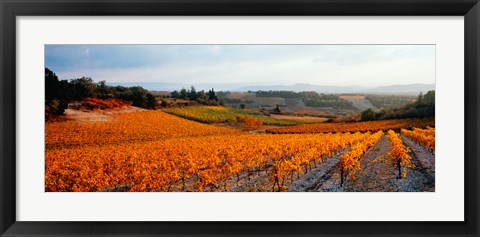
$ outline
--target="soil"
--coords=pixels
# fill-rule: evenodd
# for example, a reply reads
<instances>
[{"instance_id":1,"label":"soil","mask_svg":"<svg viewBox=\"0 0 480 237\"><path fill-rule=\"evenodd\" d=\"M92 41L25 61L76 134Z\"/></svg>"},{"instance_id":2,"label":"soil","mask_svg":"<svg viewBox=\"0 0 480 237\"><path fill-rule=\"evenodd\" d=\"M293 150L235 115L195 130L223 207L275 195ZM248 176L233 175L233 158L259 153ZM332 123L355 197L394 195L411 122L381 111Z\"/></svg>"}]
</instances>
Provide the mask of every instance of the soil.
<instances>
[{"instance_id":1,"label":"soil","mask_svg":"<svg viewBox=\"0 0 480 237\"><path fill-rule=\"evenodd\" d=\"M337 185L331 182L335 182L335 178L336 172L338 168L338 164L340 157L347 151L345 150L332 157L328 159L310 172L302 176L291 184L287 186L287 191L298 192L306 192L319 191L318 189L322 186L327 186L331 188L330 190L321 190L324 191L341 191L340 182L339 181Z\"/></svg>"},{"instance_id":2,"label":"soil","mask_svg":"<svg viewBox=\"0 0 480 237\"><path fill-rule=\"evenodd\" d=\"M360 161L362 170L358 171L355 179L348 178L341 187L340 182L340 176L338 166L339 159L349 149L339 150L335 154L305 174L296 175L292 182L289 178L285 183L288 192L435 192L435 158L433 154L420 145L409 139L402 136L404 143L411 150L409 154L415 167L407 169L407 174L405 178L398 179L398 169L390 162L388 154L391 145L385 134L381 139L364 154ZM241 173L237 176L228 178L228 192L272 192L272 181L270 178L271 164L262 170ZM195 191L195 179L192 177L185 181L185 189L180 181L172 185L170 191ZM205 187L204 191L211 192L224 192L223 183L220 183L218 187L209 186ZM126 191L130 188L128 184L118 186L102 190L107 192L116 191Z\"/></svg>"},{"instance_id":3,"label":"soil","mask_svg":"<svg viewBox=\"0 0 480 237\"><path fill-rule=\"evenodd\" d=\"M421 145L406 137L402 135L401 137L405 145L409 146L411 150L411 154L412 152L417 158L425 172L434 174L435 172L435 158L433 153L432 153Z\"/></svg>"},{"instance_id":4,"label":"soil","mask_svg":"<svg viewBox=\"0 0 480 237\"><path fill-rule=\"evenodd\" d=\"M416 166L413 168L407 168L407 174L405 178L398 179L398 170L389 160L388 153L390 150L390 143L385 135L376 144L367 151L361 159L361 166L362 170L356 173L356 179L347 179L344 184L340 187L340 176L338 166L338 161L341 154L329 159L318 168L313 170L288 186L288 191L313 192L435 192L434 155L421 146L406 138L402 137L404 144L411 148L411 152L409 154L412 158L412 163Z\"/></svg>"},{"instance_id":5,"label":"soil","mask_svg":"<svg viewBox=\"0 0 480 237\"><path fill-rule=\"evenodd\" d=\"M102 122L109 121L114 119L114 115L117 114L142 111L146 110L138 107L131 106L113 110L86 111L74 109L66 109L65 111L65 115L63 116L65 120L83 121L96 122Z\"/></svg>"}]
</instances>

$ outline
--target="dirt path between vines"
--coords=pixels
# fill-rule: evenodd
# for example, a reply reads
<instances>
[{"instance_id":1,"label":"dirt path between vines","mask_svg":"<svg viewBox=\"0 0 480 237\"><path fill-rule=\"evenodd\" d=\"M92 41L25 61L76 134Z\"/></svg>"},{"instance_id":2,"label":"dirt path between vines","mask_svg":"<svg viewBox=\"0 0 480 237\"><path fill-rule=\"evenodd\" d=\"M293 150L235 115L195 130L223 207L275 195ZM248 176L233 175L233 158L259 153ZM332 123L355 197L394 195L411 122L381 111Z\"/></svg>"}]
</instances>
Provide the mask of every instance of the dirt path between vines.
<instances>
[{"instance_id":1,"label":"dirt path between vines","mask_svg":"<svg viewBox=\"0 0 480 237\"><path fill-rule=\"evenodd\" d=\"M304 175L288 186L288 191L313 192L435 192L434 155L419 145L408 139L403 137L404 144L410 147L411 151L409 154L412 158L412 163L416 166L413 168L408 168L406 177L402 179L398 179L398 170L390 161L388 155L391 146L385 134L378 142L365 153L360 162L362 170L358 171L355 180L349 179L340 188L340 175L338 171L338 162L341 154L329 159L319 167Z\"/></svg>"}]
</instances>

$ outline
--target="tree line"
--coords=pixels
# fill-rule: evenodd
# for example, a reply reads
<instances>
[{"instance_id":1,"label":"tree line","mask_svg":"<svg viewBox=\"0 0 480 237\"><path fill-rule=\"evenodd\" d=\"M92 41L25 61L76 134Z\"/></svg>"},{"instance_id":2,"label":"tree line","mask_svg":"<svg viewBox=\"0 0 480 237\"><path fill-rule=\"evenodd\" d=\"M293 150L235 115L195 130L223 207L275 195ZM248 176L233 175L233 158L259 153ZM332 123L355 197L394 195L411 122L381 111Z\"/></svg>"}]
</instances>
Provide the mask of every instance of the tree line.
<instances>
[{"instance_id":1,"label":"tree line","mask_svg":"<svg viewBox=\"0 0 480 237\"><path fill-rule=\"evenodd\" d=\"M223 104L223 101L219 100L213 88L207 92L203 90L199 91L197 91L193 85L189 90L183 88L179 91L175 90L176 91L171 92L170 97L174 99L181 99L185 100L196 101L200 103L200 104L215 105Z\"/></svg>"},{"instance_id":2,"label":"tree line","mask_svg":"<svg viewBox=\"0 0 480 237\"><path fill-rule=\"evenodd\" d=\"M132 102L133 107L134 106L145 108L154 108L155 104L155 97L145 89L139 86L128 87L120 86L112 86L106 85L106 81L102 81L95 83L92 78L84 77L76 79L64 80L59 80L57 75L49 69L45 67L45 104L47 112L54 114L64 114L65 109L68 108L68 103L74 101L80 101L89 98L109 99L114 98Z\"/></svg>"},{"instance_id":3,"label":"tree line","mask_svg":"<svg viewBox=\"0 0 480 237\"><path fill-rule=\"evenodd\" d=\"M378 109L397 108L413 102L416 100L415 96L405 95L374 95L370 94L372 95L366 95L365 98L367 100Z\"/></svg>"},{"instance_id":4,"label":"tree line","mask_svg":"<svg viewBox=\"0 0 480 237\"><path fill-rule=\"evenodd\" d=\"M301 98L305 105L309 107L332 107L338 109L346 109L355 110L356 108L354 107L352 102L343 99L338 96L331 94L320 94L316 92L312 91L297 92L291 91L273 91L259 91L255 92L257 97L269 97L292 98Z\"/></svg>"},{"instance_id":5,"label":"tree line","mask_svg":"<svg viewBox=\"0 0 480 237\"><path fill-rule=\"evenodd\" d=\"M171 97L177 99L193 100L196 101L203 99L204 100L209 100L218 101L218 99L213 88L207 92L203 90L197 92L194 86L193 87L192 85L190 90L183 88L179 91L176 90L171 93Z\"/></svg>"},{"instance_id":6,"label":"tree line","mask_svg":"<svg viewBox=\"0 0 480 237\"><path fill-rule=\"evenodd\" d=\"M433 90L428 92L424 95L421 91L415 102L406 105L398 108L380 109L382 110L376 111L369 109L365 110L361 112L360 117L361 121L367 121L389 119L416 118L432 117L435 116L435 91Z\"/></svg>"}]
</instances>

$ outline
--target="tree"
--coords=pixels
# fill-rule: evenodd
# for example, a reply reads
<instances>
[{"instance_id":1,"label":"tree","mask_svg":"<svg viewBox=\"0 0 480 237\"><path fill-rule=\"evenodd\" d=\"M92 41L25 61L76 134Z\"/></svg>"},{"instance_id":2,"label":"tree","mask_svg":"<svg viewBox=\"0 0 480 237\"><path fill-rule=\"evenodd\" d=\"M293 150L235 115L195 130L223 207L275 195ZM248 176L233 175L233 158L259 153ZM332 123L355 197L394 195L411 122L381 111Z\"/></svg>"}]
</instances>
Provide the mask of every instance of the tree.
<instances>
[{"instance_id":1,"label":"tree","mask_svg":"<svg viewBox=\"0 0 480 237\"><path fill-rule=\"evenodd\" d=\"M134 86L136 87L119 87L119 91L116 91L116 96L114 97L117 97L123 100L130 101L131 101L133 106L135 106L145 108L154 108L155 104L155 99L153 95L143 88L139 86Z\"/></svg>"},{"instance_id":2,"label":"tree","mask_svg":"<svg viewBox=\"0 0 480 237\"><path fill-rule=\"evenodd\" d=\"M64 100L52 99L54 100L50 100L46 101L45 106L46 111L52 114L62 115L65 113L65 109L69 108L68 107L68 101Z\"/></svg>"},{"instance_id":3,"label":"tree","mask_svg":"<svg viewBox=\"0 0 480 237\"><path fill-rule=\"evenodd\" d=\"M86 77L68 80L59 80L55 73L47 68L45 68L45 103L47 112L51 113L62 114L67 107L69 102L75 100L83 100L87 98L98 98L102 99L117 98L132 102L133 105L144 108L154 108L156 105L156 99L153 95L143 88L139 86L134 87L112 86L108 86L105 81L102 81L95 83L92 78Z\"/></svg>"},{"instance_id":4,"label":"tree","mask_svg":"<svg viewBox=\"0 0 480 237\"><path fill-rule=\"evenodd\" d=\"M85 98L90 97L94 98L97 97L96 91L96 87L97 87L92 78L86 77L81 77L83 78L74 79L70 80L70 84L72 85L74 92L74 99L77 100L81 100Z\"/></svg>"},{"instance_id":5,"label":"tree","mask_svg":"<svg viewBox=\"0 0 480 237\"><path fill-rule=\"evenodd\" d=\"M67 81L59 81L55 73L47 68L45 68L45 108L47 112L54 114L60 114L58 115L64 114L64 110L68 108L68 99L71 95L69 92L69 85Z\"/></svg>"},{"instance_id":6,"label":"tree","mask_svg":"<svg viewBox=\"0 0 480 237\"><path fill-rule=\"evenodd\" d=\"M58 89L59 82L58 78L55 73L47 68L45 68L45 100L52 100L58 98L60 93L59 88Z\"/></svg>"},{"instance_id":7,"label":"tree","mask_svg":"<svg viewBox=\"0 0 480 237\"><path fill-rule=\"evenodd\" d=\"M416 102L416 106L418 107L422 106L423 102L423 94L421 91Z\"/></svg>"},{"instance_id":8,"label":"tree","mask_svg":"<svg viewBox=\"0 0 480 237\"><path fill-rule=\"evenodd\" d=\"M180 97L180 93L176 90L175 90L170 94L171 98L178 99Z\"/></svg>"},{"instance_id":9,"label":"tree","mask_svg":"<svg viewBox=\"0 0 480 237\"><path fill-rule=\"evenodd\" d=\"M423 104L430 106L430 105L434 105L435 103L435 91L431 90L433 91L428 91L423 97Z\"/></svg>"},{"instance_id":10,"label":"tree","mask_svg":"<svg viewBox=\"0 0 480 237\"><path fill-rule=\"evenodd\" d=\"M218 101L218 99L213 88L212 89L208 91L208 99L214 101Z\"/></svg>"},{"instance_id":11,"label":"tree","mask_svg":"<svg viewBox=\"0 0 480 237\"><path fill-rule=\"evenodd\" d=\"M96 93L98 97L102 99L113 98L113 93L112 88L106 85L106 81L104 80L99 82L98 81L96 88L97 93Z\"/></svg>"},{"instance_id":12,"label":"tree","mask_svg":"<svg viewBox=\"0 0 480 237\"><path fill-rule=\"evenodd\" d=\"M187 99L188 97L188 93L186 89L184 88L183 87L180 91L179 95L179 99Z\"/></svg>"},{"instance_id":13,"label":"tree","mask_svg":"<svg viewBox=\"0 0 480 237\"><path fill-rule=\"evenodd\" d=\"M208 97L207 92L206 94L204 90L197 92L197 99L200 100L204 100L204 101L208 100Z\"/></svg>"},{"instance_id":14,"label":"tree","mask_svg":"<svg viewBox=\"0 0 480 237\"><path fill-rule=\"evenodd\" d=\"M241 102L240 107L241 109L245 109L246 105L242 103Z\"/></svg>"},{"instance_id":15,"label":"tree","mask_svg":"<svg viewBox=\"0 0 480 237\"><path fill-rule=\"evenodd\" d=\"M371 109L370 108L366 110L361 112L361 121L370 121L375 120L375 112Z\"/></svg>"},{"instance_id":16,"label":"tree","mask_svg":"<svg viewBox=\"0 0 480 237\"><path fill-rule=\"evenodd\" d=\"M191 86L191 88L189 92L188 93L188 99L194 101L198 99L197 94L197 93L194 86Z\"/></svg>"},{"instance_id":17,"label":"tree","mask_svg":"<svg viewBox=\"0 0 480 237\"><path fill-rule=\"evenodd\" d=\"M277 103L274 109L273 108L273 113L277 113L277 114L281 113L281 111L278 104Z\"/></svg>"},{"instance_id":18,"label":"tree","mask_svg":"<svg viewBox=\"0 0 480 237\"><path fill-rule=\"evenodd\" d=\"M146 106L147 108L154 109L156 106L156 99L152 94L147 91L146 96L147 94L147 102Z\"/></svg>"}]
</instances>

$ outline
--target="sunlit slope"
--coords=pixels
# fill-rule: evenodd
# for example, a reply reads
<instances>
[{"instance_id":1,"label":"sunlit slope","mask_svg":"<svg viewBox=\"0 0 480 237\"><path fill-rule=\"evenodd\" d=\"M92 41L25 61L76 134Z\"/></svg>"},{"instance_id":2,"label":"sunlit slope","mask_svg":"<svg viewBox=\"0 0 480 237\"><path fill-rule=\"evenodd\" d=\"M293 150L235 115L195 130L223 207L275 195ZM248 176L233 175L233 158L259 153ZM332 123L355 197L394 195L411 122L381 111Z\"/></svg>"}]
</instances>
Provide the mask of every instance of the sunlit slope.
<instances>
[{"instance_id":1,"label":"sunlit slope","mask_svg":"<svg viewBox=\"0 0 480 237\"><path fill-rule=\"evenodd\" d=\"M296 125L305 123L300 121L285 119L280 119L271 117L263 116L257 113L248 110L231 108L218 106L195 106L197 107L174 108L170 109L166 109L166 112L188 119L205 123L216 123L233 122L237 122L237 117L240 116L249 117L253 117L260 120L263 124L268 125Z\"/></svg>"},{"instance_id":2,"label":"sunlit slope","mask_svg":"<svg viewBox=\"0 0 480 237\"><path fill-rule=\"evenodd\" d=\"M111 144L125 144L135 142L144 142L162 140L174 138L232 134L241 134L241 132L233 129L212 126L184 119L158 111L146 111L142 112L127 113L115 115L115 119L110 121L100 122L71 121L63 122L46 123L45 132L46 146L47 150L52 148L83 146L95 146Z\"/></svg>"}]
</instances>

